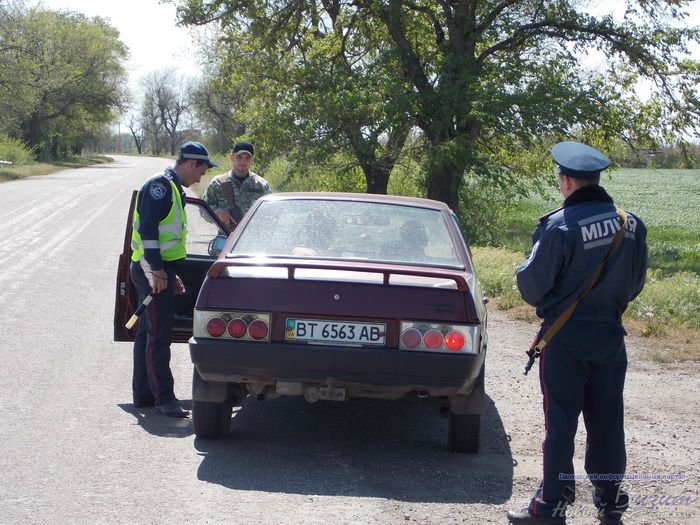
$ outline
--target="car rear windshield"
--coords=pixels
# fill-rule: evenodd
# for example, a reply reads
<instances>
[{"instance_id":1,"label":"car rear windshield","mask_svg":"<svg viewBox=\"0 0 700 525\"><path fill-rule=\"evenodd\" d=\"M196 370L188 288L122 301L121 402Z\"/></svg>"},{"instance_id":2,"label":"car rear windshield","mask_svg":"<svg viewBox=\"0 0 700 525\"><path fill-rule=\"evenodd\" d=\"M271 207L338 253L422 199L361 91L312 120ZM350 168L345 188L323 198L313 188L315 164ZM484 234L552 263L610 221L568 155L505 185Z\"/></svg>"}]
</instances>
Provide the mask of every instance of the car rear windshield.
<instances>
[{"instance_id":1,"label":"car rear windshield","mask_svg":"<svg viewBox=\"0 0 700 525\"><path fill-rule=\"evenodd\" d=\"M357 201L293 199L265 201L256 209L228 256L306 257L400 263L457 268L464 268L456 249L448 228L444 214L437 210L412 206Z\"/></svg>"}]
</instances>

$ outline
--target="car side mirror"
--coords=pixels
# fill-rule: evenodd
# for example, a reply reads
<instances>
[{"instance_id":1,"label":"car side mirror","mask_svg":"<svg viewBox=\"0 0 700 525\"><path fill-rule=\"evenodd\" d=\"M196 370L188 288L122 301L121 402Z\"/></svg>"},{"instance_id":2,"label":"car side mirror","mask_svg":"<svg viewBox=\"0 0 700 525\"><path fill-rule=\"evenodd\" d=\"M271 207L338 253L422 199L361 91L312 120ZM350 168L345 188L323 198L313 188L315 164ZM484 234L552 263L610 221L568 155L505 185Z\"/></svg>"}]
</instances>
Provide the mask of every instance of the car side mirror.
<instances>
[{"instance_id":1,"label":"car side mirror","mask_svg":"<svg viewBox=\"0 0 700 525\"><path fill-rule=\"evenodd\" d=\"M208 250L209 255L216 257L218 257L222 250L227 240L227 236L222 235L218 235L212 239L209 243Z\"/></svg>"}]
</instances>

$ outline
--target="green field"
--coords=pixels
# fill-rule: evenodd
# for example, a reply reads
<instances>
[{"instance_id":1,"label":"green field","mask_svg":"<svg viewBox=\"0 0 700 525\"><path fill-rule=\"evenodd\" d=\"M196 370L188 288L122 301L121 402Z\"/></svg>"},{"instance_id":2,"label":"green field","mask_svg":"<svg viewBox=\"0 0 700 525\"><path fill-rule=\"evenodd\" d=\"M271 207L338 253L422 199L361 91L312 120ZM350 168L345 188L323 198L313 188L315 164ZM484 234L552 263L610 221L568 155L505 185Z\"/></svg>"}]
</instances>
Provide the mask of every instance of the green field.
<instances>
[{"instance_id":1,"label":"green field","mask_svg":"<svg viewBox=\"0 0 700 525\"><path fill-rule=\"evenodd\" d=\"M649 263L650 270L645 290L630 306L626 316L643 336L658 335L677 339L679 351L672 350L669 354L674 359L700 359L700 349L691 347L697 344L700 327L700 170L663 170L627 169L605 174L601 182L615 200L616 204L640 216L648 227ZM500 247L476 247L474 252L482 283L489 294L497 298L496 304L503 309L525 309L514 286L513 273L531 247L530 236L539 216L560 205L562 198L555 189L546 197L536 196L520 202L509 215Z\"/></svg>"},{"instance_id":2,"label":"green field","mask_svg":"<svg viewBox=\"0 0 700 525\"><path fill-rule=\"evenodd\" d=\"M700 170L665 170L625 169L603 176L601 183L615 200L616 204L640 216L647 226L651 268L672 272L689 271L700 274ZM503 245L512 250L527 252L530 247L530 236L539 216L558 206L563 200L556 190L551 190L550 200L537 196L522 202L517 206L508 221L508 232Z\"/></svg>"}]
</instances>

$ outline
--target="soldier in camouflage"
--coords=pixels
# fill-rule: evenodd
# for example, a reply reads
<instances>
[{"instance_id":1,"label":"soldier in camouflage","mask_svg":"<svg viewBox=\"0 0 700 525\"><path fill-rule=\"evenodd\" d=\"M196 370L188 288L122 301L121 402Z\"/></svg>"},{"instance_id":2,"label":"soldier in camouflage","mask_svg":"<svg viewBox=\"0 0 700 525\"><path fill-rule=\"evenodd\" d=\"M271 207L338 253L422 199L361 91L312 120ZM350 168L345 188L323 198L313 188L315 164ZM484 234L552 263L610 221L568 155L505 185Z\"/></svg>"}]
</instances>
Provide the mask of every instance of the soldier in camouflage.
<instances>
[{"instance_id":1,"label":"soldier in camouflage","mask_svg":"<svg viewBox=\"0 0 700 525\"><path fill-rule=\"evenodd\" d=\"M220 175L212 179L203 197L204 200L224 223L231 228L235 227L243 216L259 197L271 192L268 182L262 177L250 171L254 156L254 146L249 142L235 142L230 156L232 163L232 168L228 173Z\"/></svg>"}]
</instances>

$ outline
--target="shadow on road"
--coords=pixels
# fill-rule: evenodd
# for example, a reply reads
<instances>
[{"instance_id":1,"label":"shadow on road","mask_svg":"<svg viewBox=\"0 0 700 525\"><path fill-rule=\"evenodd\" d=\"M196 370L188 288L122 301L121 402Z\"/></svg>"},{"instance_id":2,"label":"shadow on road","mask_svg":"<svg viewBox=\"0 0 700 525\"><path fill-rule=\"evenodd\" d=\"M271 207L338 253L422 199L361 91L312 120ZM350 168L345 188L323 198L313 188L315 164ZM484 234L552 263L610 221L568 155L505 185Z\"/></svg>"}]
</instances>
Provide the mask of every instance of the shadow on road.
<instances>
[{"instance_id":1,"label":"shadow on road","mask_svg":"<svg viewBox=\"0 0 700 525\"><path fill-rule=\"evenodd\" d=\"M317 495L336 495L387 498L405 501L459 503L482 502L497 504L510 500L512 489L513 461L507 437L500 417L492 400L486 397L481 450L477 455L453 453L446 449L447 421L426 403L377 401L356 399L343 403L325 403L309 404L298 398L284 398L260 403L250 396L233 416L231 434L223 440L195 440L195 448L204 456L198 471L198 479L234 489Z\"/></svg>"},{"instance_id":2,"label":"shadow on road","mask_svg":"<svg viewBox=\"0 0 700 525\"><path fill-rule=\"evenodd\" d=\"M191 418L175 418L164 416L155 412L155 408L137 408L129 403L117 404L121 409L135 417L139 426L152 435L163 437L187 438L193 434ZM191 410L191 401L182 399L181 404L187 410Z\"/></svg>"}]
</instances>

